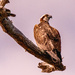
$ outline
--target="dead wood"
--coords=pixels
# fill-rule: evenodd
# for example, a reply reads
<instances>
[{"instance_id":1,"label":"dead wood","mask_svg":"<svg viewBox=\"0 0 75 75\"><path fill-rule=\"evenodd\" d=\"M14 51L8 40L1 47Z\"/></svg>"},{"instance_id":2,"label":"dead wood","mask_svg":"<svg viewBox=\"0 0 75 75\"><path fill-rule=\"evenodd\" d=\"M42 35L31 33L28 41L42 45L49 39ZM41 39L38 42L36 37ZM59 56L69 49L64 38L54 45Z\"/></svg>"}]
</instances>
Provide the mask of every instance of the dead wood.
<instances>
[{"instance_id":1,"label":"dead wood","mask_svg":"<svg viewBox=\"0 0 75 75\"><path fill-rule=\"evenodd\" d=\"M65 70L65 66L61 63L59 63L61 62L57 60L60 58L56 57L55 58L57 61L55 64L52 60L53 56L52 58L53 53L51 53L53 52L49 53L40 49L31 41L18 29L16 28L8 17L9 16L12 16L10 11L10 14L9 12L10 15L8 15L7 11L5 11L4 7L7 2L8 4L9 0L2 0L0 4L0 6L2 6L0 9L1 9L0 14L0 25L5 33L6 33L10 36L21 46L28 52L38 58L48 63L49 64L51 64L55 66L55 70L60 70L61 71ZM42 63L40 66L39 64L39 68L45 69L42 67L44 67ZM49 71L50 73L50 66L48 67L47 68L48 71L45 71L48 72ZM14 13L13 15L15 15Z\"/></svg>"}]
</instances>

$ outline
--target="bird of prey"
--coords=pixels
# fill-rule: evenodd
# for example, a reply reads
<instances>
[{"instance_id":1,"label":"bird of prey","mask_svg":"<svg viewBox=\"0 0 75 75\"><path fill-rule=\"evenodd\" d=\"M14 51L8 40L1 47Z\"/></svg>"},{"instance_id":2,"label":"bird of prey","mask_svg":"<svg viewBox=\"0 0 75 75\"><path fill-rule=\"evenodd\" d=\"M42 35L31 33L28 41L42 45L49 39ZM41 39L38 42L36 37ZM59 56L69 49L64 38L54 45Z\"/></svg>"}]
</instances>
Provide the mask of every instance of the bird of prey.
<instances>
[{"instance_id":1,"label":"bird of prey","mask_svg":"<svg viewBox=\"0 0 75 75\"><path fill-rule=\"evenodd\" d=\"M40 49L45 50L49 52L49 51L53 51L57 56L60 60L60 62L62 62L61 51L61 38L59 33L57 29L53 28L49 23L50 18L52 18L52 16L47 14L46 14L40 19L40 23L34 26L34 37L36 41L37 45Z\"/></svg>"}]
</instances>

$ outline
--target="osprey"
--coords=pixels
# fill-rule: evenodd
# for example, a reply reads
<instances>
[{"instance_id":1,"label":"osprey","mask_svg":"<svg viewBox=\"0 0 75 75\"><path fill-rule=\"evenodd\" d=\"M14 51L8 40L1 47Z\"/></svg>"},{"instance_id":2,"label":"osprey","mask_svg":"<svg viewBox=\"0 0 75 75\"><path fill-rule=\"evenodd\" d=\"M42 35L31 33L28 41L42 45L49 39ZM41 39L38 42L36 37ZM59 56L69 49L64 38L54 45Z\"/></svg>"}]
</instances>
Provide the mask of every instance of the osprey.
<instances>
[{"instance_id":1,"label":"osprey","mask_svg":"<svg viewBox=\"0 0 75 75\"><path fill-rule=\"evenodd\" d=\"M45 51L45 50L49 52L49 51L53 51L54 53L55 54L56 54L60 61L61 62L62 62L61 53L61 38L59 33L57 29L56 29L51 26L50 27L49 21L50 17L51 19L52 17L53 16L46 14L40 19L40 23L39 24L34 26L34 37L36 41L38 47L43 50Z\"/></svg>"}]
</instances>

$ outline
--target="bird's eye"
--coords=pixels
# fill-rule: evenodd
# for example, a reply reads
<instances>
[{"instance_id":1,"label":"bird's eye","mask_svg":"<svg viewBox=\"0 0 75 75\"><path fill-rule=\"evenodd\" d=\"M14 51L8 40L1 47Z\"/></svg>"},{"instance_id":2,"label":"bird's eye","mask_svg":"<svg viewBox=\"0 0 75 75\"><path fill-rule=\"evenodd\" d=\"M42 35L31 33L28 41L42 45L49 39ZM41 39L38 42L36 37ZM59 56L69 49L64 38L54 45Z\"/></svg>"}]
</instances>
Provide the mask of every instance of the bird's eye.
<instances>
[{"instance_id":1,"label":"bird's eye","mask_svg":"<svg viewBox=\"0 0 75 75\"><path fill-rule=\"evenodd\" d=\"M47 17L49 16L47 15L46 15Z\"/></svg>"}]
</instances>

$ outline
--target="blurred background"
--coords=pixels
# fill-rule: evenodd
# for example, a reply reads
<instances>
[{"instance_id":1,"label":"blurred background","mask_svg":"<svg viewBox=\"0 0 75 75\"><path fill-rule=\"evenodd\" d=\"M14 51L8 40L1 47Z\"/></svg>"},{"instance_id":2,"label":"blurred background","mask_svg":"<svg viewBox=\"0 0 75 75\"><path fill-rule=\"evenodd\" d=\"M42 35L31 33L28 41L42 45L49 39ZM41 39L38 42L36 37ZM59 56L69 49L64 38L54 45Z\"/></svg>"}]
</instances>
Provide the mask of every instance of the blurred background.
<instances>
[{"instance_id":1,"label":"blurred background","mask_svg":"<svg viewBox=\"0 0 75 75\"><path fill-rule=\"evenodd\" d=\"M75 73L75 0L10 0L10 4L7 4L6 7L7 8L11 10L11 12L16 14L16 17L14 18L10 17L10 18L15 26L21 31L22 31L24 35L36 44L35 39L34 41L33 31L34 25L39 23L39 18L45 14L49 14L53 16L53 18L49 21L50 25L54 27L59 30L60 34L61 34L62 46L62 56L64 57L63 62L64 65L66 65L66 70L62 72L63 71L57 71L50 73L43 73L40 71L42 70L37 67L39 62L41 62L41 60L35 57L27 52L12 39L8 34L4 33L1 27L0 28L0 75L50 75L72 75L70 74L74 75Z\"/></svg>"}]
</instances>

